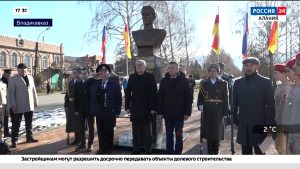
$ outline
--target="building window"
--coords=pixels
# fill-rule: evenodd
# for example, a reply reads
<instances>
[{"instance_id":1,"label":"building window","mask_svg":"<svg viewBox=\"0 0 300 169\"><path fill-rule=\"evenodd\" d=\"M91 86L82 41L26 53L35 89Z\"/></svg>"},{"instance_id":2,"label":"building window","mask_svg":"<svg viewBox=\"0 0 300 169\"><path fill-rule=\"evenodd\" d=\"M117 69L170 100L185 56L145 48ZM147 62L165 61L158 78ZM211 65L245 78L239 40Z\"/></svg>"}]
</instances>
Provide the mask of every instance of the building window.
<instances>
[{"instance_id":1,"label":"building window","mask_svg":"<svg viewBox=\"0 0 300 169\"><path fill-rule=\"evenodd\" d=\"M59 56L55 56L54 61L54 62L57 66L60 62Z\"/></svg>"},{"instance_id":2,"label":"building window","mask_svg":"<svg viewBox=\"0 0 300 169\"><path fill-rule=\"evenodd\" d=\"M18 65L18 57L16 53L13 53L12 56L12 67L17 67Z\"/></svg>"},{"instance_id":3,"label":"building window","mask_svg":"<svg viewBox=\"0 0 300 169\"><path fill-rule=\"evenodd\" d=\"M31 62L30 55L28 54L26 54L23 59L24 64L29 67L31 66Z\"/></svg>"},{"instance_id":4,"label":"building window","mask_svg":"<svg viewBox=\"0 0 300 169\"><path fill-rule=\"evenodd\" d=\"M7 54L6 53L2 51L0 55L0 66L5 67L6 67L6 60L7 56L6 58Z\"/></svg>"},{"instance_id":5,"label":"building window","mask_svg":"<svg viewBox=\"0 0 300 169\"><path fill-rule=\"evenodd\" d=\"M42 67L45 69L49 68L48 67L48 58L45 54L42 58Z\"/></svg>"}]
</instances>

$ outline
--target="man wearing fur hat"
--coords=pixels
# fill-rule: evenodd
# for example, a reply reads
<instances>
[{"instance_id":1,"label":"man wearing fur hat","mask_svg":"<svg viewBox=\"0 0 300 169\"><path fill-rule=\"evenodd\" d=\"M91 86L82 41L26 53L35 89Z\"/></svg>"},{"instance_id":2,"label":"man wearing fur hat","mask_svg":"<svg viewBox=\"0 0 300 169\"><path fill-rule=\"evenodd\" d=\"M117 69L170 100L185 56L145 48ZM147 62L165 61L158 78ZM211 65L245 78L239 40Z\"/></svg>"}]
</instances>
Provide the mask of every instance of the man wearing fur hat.
<instances>
[{"instance_id":1,"label":"man wearing fur hat","mask_svg":"<svg viewBox=\"0 0 300 169\"><path fill-rule=\"evenodd\" d=\"M203 112L203 115L201 121L201 127L202 137L207 139L208 154L218 155L219 151L219 141L224 140L224 134L223 136L224 130L224 124L222 123L223 119L228 113L229 108L228 105L228 91L227 82L218 77L219 72L220 68L218 64L211 64L208 70L209 78L201 81L200 86L200 90L198 96L198 100L197 105L199 110Z\"/></svg>"},{"instance_id":2,"label":"man wearing fur hat","mask_svg":"<svg viewBox=\"0 0 300 169\"><path fill-rule=\"evenodd\" d=\"M275 103L272 85L270 79L262 76L258 72L259 64L259 60L253 57L249 57L243 60L243 67L245 74L245 76L235 80L233 88L233 95L234 113L238 113L237 116L238 133L237 134L237 143L241 144L242 148L242 154L248 155L253 154L253 148L256 155L257 154L265 154L260 149L258 145L262 143L266 137L268 133L263 133L263 130L255 132L253 131L255 127L260 126L267 126L276 125L275 118ZM268 137L271 137L271 134L268 134Z\"/></svg>"}]
</instances>

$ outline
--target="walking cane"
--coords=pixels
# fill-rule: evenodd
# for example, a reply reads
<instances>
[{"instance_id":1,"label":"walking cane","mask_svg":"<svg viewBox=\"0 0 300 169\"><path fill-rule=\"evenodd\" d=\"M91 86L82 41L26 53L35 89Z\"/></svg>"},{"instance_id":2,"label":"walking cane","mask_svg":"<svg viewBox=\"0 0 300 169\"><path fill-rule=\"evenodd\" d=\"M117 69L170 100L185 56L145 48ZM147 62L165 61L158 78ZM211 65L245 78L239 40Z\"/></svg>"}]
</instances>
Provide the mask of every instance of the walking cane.
<instances>
[{"instance_id":1,"label":"walking cane","mask_svg":"<svg viewBox=\"0 0 300 169\"><path fill-rule=\"evenodd\" d=\"M231 89L230 103L230 107L231 111L230 109L231 113L230 115L231 131L231 152L233 156L235 154L234 147L234 138L233 140L234 136L233 138L234 131L232 130L234 130L233 121L234 123L233 118L234 116L233 115L235 108L234 109L233 98L233 78L234 78L232 74L230 77L230 83L229 85L231 86L230 91Z\"/></svg>"}]
</instances>

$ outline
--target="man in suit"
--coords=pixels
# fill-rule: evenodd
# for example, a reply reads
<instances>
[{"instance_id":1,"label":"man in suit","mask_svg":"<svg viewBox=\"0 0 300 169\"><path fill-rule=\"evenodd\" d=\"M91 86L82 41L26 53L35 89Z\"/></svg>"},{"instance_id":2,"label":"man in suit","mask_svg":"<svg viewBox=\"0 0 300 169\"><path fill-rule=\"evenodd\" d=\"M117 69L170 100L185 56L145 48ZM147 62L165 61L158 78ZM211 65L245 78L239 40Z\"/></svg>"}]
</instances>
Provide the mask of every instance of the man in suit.
<instances>
[{"instance_id":1,"label":"man in suit","mask_svg":"<svg viewBox=\"0 0 300 169\"><path fill-rule=\"evenodd\" d=\"M256 155L257 154L265 154L260 149L258 145L262 143L267 136L270 137L270 134L264 133L263 130L263 126L267 126L276 125L275 118L275 102L273 88L270 79L262 76L258 73L259 63L260 63L258 59L254 57L249 57L243 60L243 67L245 74L245 76L235 80L233 88L233 95L234 113L238 112L237 119L238 130L237 137L237 141L242 147L242 154L249 155L253 154L253 148ZM255 128L261 129L258 127L262 125L261 130L254 131Z\"/></svg>"},{"instance_id":2,"label":"man in suit","mask_svg":"<svg viewBox=\"0 0 300 169\"><path fill-rule=\"evenodd\" d=\"M26 143L33 143L39 141L32 137L32 121L34 108L38 105L38 102L36 90L33 77L27 74L27 66L21 62L17 67L18 73L10 78L8 85L9 102L12 112L12 134L11 139L12 143L11 147L16 149L16 144L18 140L19 129L23 114L25 118L26 136Z\"/></svg>"},{"instance_id":3,"label":"man in suit","mask_svg":"<svg viewBox=\"0 0 300 169\"><path fill-rule=\"evenodd\" d=\"M5 104L3 105L4 117L4 122L3 126L4 130L4 137L11 137L11 134L10 134L8 126L9 122L9 115L11 119L11 113L12 113L9 107L9 104ZM6 89L7 91L8 81L9 80L11 73L11 69L4 69L4 73L1 78L1 80L5 85L6 83Z\"/></svg>"},{"instance_id":4,"label":"man in suit","mask_svg":"<svg viewBox=\"0 0 300 169\"><path fill-rule=\"evenodd\" d=\"M88 115L87 117L88 111L88 104L87 91L85 87L86 83L87 85L88 77L88 70L85 68L84 67L81 71L81 79L75 86L75 94L74 98L75 106L75 116L78 116L79 128L78 126L79 131L78 131L80 143L78 147L77 147L75 151L79 151L83 149L85 149L86 139L85 132L87 123L88 119L87 121ZM94 127L89 125L89 129L89 130L93 130L93 128L91 129L90 127ZM92 149L90 143L88 148L91 149Z\"/></svg>"}]
</instances>

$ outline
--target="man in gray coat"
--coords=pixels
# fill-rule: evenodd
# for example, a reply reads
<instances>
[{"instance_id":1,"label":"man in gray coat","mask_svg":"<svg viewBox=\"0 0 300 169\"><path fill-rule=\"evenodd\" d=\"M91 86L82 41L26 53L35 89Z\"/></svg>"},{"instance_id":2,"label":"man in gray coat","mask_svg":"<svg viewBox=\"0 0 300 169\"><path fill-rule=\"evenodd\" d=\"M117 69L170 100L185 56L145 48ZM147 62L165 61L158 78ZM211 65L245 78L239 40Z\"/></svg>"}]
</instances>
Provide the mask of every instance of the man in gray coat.
<instances>
[{"instance_id":1,"label":"man in gray coat","mask_svg":"<svg viewBox=\"0 0 300 169\"><path fill-rule=\"evenodd\" d=\"M33 112L38 103L36 90L34 82L33 77L27 74L27 66L21 62L17 67L18 69L18 73L10 78L8 85L8 90L10 107L12 111L12 134L11 139L12 143L11 148L16 148L16 144L18 140L18 137L20 125L22 119L23 114L25 118L26 138L26 143L33 143L39 141L32 137L32 124Z\"/></svg>"},{"instance_id":2,"label":"man in gray coat","mask_svg":"<svg viewBox=\"0 0 300 169\"><path fill-rule=\"evenodd\" d=\"M256 154L264 154L260 149L258 145L261 144L266 137L268 133L264 133L264 127L276 125L275 118L275 103L273 90L270 79L269 79L258 74L259 62L258 58L250 57L243 60L243 67L245 74L245 76L238 79L234 82L233 91L233 95L234 113L238 112L237 119L238 130L237 137L237 141L242 147L242 154L253 154L253 147Z\"/></svg>"}]
</instances>

